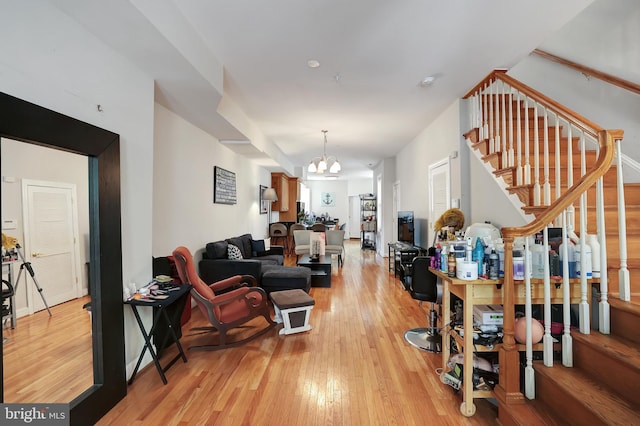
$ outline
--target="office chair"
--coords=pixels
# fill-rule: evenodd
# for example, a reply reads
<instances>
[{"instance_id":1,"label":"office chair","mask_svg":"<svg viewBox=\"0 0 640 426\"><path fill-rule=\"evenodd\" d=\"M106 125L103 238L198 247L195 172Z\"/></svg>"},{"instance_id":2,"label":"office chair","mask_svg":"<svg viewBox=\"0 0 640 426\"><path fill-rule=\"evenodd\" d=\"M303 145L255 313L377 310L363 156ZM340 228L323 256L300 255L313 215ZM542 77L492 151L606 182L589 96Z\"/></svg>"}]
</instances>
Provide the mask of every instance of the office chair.
<instances>
[{"instance_id":1,"label":"office chair","mask_svg":"<svg viewBox=\"0 0 640 426\"><path fill-rule=\"evenodd\" d=\"M438 315L434 305L441 303L442 295L442 283L438 280L437 276L428 270L430 261L429 257L423 256L414 257L410 270L410 274L405 278L408 282L408 290L412 298L419 301L420 306L423 302L431 302L431 308L429 312L429 326L426 328L416 328L408 330L404 333L405 340L412 345L420 349L430 352L441 352L442 337L440 328L436 327Z\"/></svg>"}]
</instances>

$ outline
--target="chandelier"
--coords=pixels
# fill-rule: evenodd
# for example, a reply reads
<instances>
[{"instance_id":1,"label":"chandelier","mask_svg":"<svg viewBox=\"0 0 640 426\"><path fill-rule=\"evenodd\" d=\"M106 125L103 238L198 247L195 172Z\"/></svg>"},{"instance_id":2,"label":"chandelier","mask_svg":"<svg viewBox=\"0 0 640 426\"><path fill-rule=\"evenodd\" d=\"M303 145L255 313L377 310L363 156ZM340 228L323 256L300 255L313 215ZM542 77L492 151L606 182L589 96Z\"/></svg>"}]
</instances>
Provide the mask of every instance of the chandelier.
<instances>
[{"instance_id":1,"label":"chandelier","mask_svg":"<svg viewBox=\"0 0 640 426\"><path fill-rule=\"evenodd\" d=\"M323 174L328 169L329 173L335 174L341 172L341 166L338 161L337 157L333 156L328 157L326 156L327 134L328 130L322 130L324 137L324 144L323 153L322 157L316 157L310 161L307 171L310 173Z\"/></svg>"}]
</instances>

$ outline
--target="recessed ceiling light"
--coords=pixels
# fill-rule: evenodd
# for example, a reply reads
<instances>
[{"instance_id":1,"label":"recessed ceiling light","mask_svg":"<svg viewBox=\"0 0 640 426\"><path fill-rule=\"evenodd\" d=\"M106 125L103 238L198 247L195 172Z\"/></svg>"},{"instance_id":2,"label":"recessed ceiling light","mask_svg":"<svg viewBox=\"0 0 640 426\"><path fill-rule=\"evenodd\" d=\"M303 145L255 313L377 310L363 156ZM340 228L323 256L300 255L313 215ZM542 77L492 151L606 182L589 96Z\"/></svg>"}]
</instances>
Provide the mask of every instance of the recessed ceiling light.
<instances>
[{"instance_id":1,"label":"recessed ceiling light","mask_svg":"<svg viewBox=\"0 0 640 426\"><path fill-rule=\"evenodd\" d=\"M310 59L312 60L308 60L307 65L311 68L318 68L320 65L319 61L314 59Z\"/></svg>"},{"instance_id":2,"label":"recessed ceiling light","mask_svg":"<svg viewBox=\"0 0 640 426\"><path fill-rule=\"evenodd\" d=\"M433 84L435 80L435 77L433 76L429 76L420 81L419 85L422 87L427 87Z\"/></svg>"}]
</instances>

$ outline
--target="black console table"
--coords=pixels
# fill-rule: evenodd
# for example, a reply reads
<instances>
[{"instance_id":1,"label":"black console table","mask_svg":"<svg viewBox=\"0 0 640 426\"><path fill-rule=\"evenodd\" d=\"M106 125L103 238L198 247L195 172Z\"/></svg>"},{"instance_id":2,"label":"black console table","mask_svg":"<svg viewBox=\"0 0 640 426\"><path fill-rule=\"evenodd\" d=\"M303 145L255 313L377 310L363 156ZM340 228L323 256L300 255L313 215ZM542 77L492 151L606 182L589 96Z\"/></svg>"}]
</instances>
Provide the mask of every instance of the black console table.
<instances>
[{"instance_id":1,"label":"black console table","mask_svg":"<svg viewBox=\"0 0 640 426\"><path fill-rule=\"evenodd\" d=\"M176 324L176 318L171 318L167 311L171 311L172 316L177 316L177 324L179 324L179 320L188 297L192 285L179 285L166 292L166 298L162 299L153 298L131 299L123 303L130 305L137 322L145 341L145 344L128 384L131 384L134 380L146 351L148 349L152 357L157 370L164 384L168 384L164 373L180 358L186 363L187 359L179 340L178 335L172 324ZM168 338L177 346L179 353L163 368L160 364L158 356L153 347L151 336L157 335L157 331L164 326L169 334ZM148 333L145 328L138 311L139 306L151 307L154 308L152 325ZM163 343L160 348L164 347Z\"/></svg>"},{"instance_id":2,"label":"black console table","mask_svg":"<svg viewBox=\"0 0 640 426\"><path fill-rule=\"evenodd\" d=\"M400 277L402 282L404 279L404 268L412 263L413 258L425 254L426 250L421 247L402 242L397 242L393 243L388 243L388 265L389 271L394 271L394 277Z\"/></svg>"}]
</instances>

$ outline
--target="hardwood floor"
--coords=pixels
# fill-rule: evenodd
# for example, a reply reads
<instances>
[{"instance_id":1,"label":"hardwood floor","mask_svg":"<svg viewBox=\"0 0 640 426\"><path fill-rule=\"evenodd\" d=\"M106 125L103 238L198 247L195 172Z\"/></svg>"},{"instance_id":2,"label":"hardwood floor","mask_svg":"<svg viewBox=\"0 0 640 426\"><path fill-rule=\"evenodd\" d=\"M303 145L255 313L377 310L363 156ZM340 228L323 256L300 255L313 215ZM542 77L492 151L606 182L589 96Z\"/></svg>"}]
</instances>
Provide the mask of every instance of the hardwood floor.
<instances>
[{"instance_id":1,"label":"hardwood floor","mask_svg":"<svg viewBox=\"0 0 640 426\"><path fill-rule=\"evenodd\" d=\"M92 356L91 325L88 313L81 307L91 299L87 296L51 307L52 317L44 310L19 318L14 329L7 328L3 329L3 336L9 340L3 344L4 402L30 402L65 403L69 402L93 384L93 365Z\"/></svg>"},{"instance_id":2,"label":"hardwood floor","mask_svg":"<svg viewBox=\"0 0 640 426\"><path fill-rule=\"evenodd\" d=\"M312 331L280 337L276 329L243 346L214 352L187 351L188 363L179 361L167 372L168 384L164 386L153 364L148 365L128 388L128 395L97 424L104 425L140 424L145 425L322 425L381 425L392 424L415 425L497 425L495 406L480 400L476 415L467 419L459 413L460 399L451 388L441 383L435 370L440 366L440 355L423 352L405 343L403 333L407 329L426 325L426 307L420 307L387 270L387 261L370 250L361 251L358 241L347 241L344 266L339 269L334 258L331 288L312 288L311 293L316 303L311 313ZM183 329L182 344L186 347L213 336L193 336L188 327L206 324L198 309L194 309L191 321ZM162 354L163 365L178 352L173 347ZM255 322L256 327L265 325L262 319ZM295 258L287 258L287 264L294 264Z\"/></svg>"}]
</instances>

